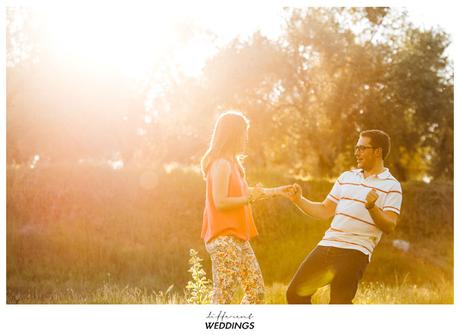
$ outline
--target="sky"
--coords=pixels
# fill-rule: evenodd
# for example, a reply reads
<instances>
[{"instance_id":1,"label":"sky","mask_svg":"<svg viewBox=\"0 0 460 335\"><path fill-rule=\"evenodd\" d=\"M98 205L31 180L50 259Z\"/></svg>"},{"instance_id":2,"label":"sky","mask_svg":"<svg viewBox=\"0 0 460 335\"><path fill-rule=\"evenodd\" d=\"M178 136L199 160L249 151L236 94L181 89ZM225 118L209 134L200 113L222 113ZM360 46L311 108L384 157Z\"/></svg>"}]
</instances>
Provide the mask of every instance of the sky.
<instances>
[{"instance_id":1,"label":"sky","mask_svg":"<svg viewBox=\"0 0 460 335\"><path fill-rule=\"evenodd\" d=\"M436 6L434 5L429 7L427 6L407 6L408 11L410 19L416 24L423 28L427 28L434 27L438 26L448 33L453 35L458 24L458 17L454 13L447 9L443 6Z\"/></svg>"}]
</instances>

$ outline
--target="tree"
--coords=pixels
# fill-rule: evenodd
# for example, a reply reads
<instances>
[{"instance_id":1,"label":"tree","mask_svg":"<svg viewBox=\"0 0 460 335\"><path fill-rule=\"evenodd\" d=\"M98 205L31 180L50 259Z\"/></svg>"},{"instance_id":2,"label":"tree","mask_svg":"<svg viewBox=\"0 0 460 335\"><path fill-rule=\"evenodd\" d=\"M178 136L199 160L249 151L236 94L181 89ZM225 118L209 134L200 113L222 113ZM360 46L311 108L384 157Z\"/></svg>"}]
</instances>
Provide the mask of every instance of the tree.
<instances>
[{"instance_id":1,"label":"tree","mask_svg":"<svg viewBox=\"0 0 460 335\"><path fill-rule=\"evenodd\" d=\"M58 59L49 52L42 30L44 21L32 11L12 9L7 13L7 70L8 162L25 162L36 153L53 161L85 158L106 159L116 153L126 162L163 164L168 162L197 163L206 149L216 115L226 109L241 109L251 120L249 164L267 169L280 165L284 169L314 177L333 177L354 165L353 148L359 132L365 129L378 128L388 132L392 138L392 152L387 163L399 180L420 179L427 175L436 178L453 178L453 68L445 54L451 38L442 31L417 29L407 19L406 13L397 9L367 7L363 8L325 8L285 9L286 18L281 38L273 40L257 32L245 40L237 38L218 50L205 65L201 76L189 77L183 73L174 61L174 55L185 45L193 43L195 35L211 37L207 31L185 23L178 28L177 44L172 45L161 60L151 64L149 81L139 90L110 67L98 67Z\"/></svg>"}]
</instances>

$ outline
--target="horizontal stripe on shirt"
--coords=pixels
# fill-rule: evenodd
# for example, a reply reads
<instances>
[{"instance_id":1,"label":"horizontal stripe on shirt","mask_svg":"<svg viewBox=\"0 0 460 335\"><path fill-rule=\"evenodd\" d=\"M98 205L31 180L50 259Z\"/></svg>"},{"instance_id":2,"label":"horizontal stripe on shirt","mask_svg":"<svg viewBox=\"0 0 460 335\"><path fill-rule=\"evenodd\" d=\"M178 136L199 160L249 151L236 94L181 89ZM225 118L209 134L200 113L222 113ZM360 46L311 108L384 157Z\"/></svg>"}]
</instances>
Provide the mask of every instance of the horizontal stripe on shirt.
<instances>
[{"instance_id":1,"label":"horizontal stripe on shirt","mask_svg":"<svg viewBox=\"0 0 460 335\"><path fill-rule=\"evenodd\" d=\"M401 194L403 193L397 190L393 190L387 191L380 189L376 187L369 186L362 183L358 184L356 183L344 182L336 181L341 185L348 185L359 186L363 186L367 188L373 189L387 194L390 193L397 193Z\"/></svg>"},{"instance_id":2,"label":"horizontal stripe on shirt","mask_svg":"<svg viewBox=\"0 0 460 335\"><path fill-rule=\"evenodd\" d=\"M364 236L368 237L366 236L373 236L372 234L368 234L358 233L349 232L335 228L331 227L327 230L330 231L338 232L348 234L356 236L360 236L360 237Z\"/></svg>"},{"instance_id":3,"label":"horizontal stripe on shirt","mask_svg":"<svg viewBox=\"0 0 460 335\"><path fill-rule=\"evenodd\" d=\"M368 203L365 201L364 201L357 199L345 197L343 197L339 199L336 198L338 200L347 200L361 203L365 205ZM383 210L382 208L376 205L374 206L378 208L378 209ZM391 206L386 206L383 208L387 207L391 207ZM392 208L398 209L394 207L393 207ZM331 194L331 196L335 197Z\"/></svg>"},{"instance_id":4,"label":"horizontal stripe on shirt","mask_svg":"<svg viewBox=\"0 0 460 335\"><path fill-rule=\"evenodd\" d=\"M353 245L355 245L361 247L365 249L371 253L373 252L368 248L360 244L347 241L340 240L338 239L334 239L324 238L321 240L336 242L338 242Z\"/></svg>"},{"instance_id":5,"label":"horizontal stripe on shirt","mask_svg":"<svg viewBox=\"0 0 460 335\"><path fill-rule=\"evenodd\" d=\"M375 226L375 224L371 222L366 221L364 220L350 215L342 212L336 212L336 215L340 215L348 217L353 219L367 224L373 226Z\"/></svg>"},{"instance_id":6,"label":"horizontal stripe on shirt","mask_svg":"<svg viewBox=\"0 0 460 335\"><path fill-rule=\"evenodd\" d=\"M339 199L342 200L349 200L362 203L365 204L366 204L366 202L361 200L355 199L353 198L343 197Z\"/></svg>"}]
</instances>

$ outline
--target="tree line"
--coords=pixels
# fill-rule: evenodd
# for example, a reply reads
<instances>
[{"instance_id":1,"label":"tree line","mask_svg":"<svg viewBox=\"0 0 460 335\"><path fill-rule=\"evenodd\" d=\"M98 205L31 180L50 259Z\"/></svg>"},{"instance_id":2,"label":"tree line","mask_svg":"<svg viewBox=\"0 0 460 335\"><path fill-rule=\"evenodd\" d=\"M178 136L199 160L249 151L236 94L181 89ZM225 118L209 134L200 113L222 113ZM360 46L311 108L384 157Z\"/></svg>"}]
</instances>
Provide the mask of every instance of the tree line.
<instances>
[{"instance_id":1,"label":"tree line","mask_svg":"<svg viewBox=\"0 0 460 335\"><path fill-rule=\"evenodd\" d=\"M99 71L70 57L66 62L55 59L47 50L47 41L40 32L41 22L34 18L34 12L10 7L7 12L7 162L16 164L25 163L35 154L51 162L105 159L116 156L128 164L155 166L174 161L186 164L197 164L208 143L212 125L218 112L228 109L238 109L249 115L251 126L247 164L263 168L284 167L293 172L317 178L335 176L342 170L354 166L353 148L360 130L376 128L386 131L392 137L392 149L388 164L394 175L402 181L428 176L435 179L453 179L453 65L445 53L451 41L449 35L437 28L425 30L413 25L402 10L382 7L368 8L286 8L279 14L285 17L280 36L274 40L257 31L248 38L236 38L220 48L205 64L200 76L190 77L181 72L173 62L166 61L152 65L148 72L148 80L140 84L129 82L116 72ZM212 33L199 29L190 29L185 36L181 35L183 43L193 43L193 36Z\"/></svg>"}]
</instances>

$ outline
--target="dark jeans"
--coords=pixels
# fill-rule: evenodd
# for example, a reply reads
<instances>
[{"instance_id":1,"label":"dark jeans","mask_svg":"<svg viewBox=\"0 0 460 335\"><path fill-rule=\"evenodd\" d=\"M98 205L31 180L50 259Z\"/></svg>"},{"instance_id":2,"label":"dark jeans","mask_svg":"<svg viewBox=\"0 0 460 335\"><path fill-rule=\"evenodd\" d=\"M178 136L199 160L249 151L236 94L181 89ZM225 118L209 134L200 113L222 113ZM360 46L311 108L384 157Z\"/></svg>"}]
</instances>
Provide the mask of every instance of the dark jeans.
<instances>
[{"instance_id":1,"label":"dark jeans","mask_svg":"<svg viewBox=\"0 0 460 335\"><path fill-rule=\"evenodd\" d=\"M318 288L330 284L330 304L351 304L354 297L357 291L358 283L362 277L368 263L368 256L361 252L356 250L322 246L316 246L304 260L297 271L288 287L287 294L287 300L288 304L311 304L311 298Z\"/></svg>"}]
</instances>

